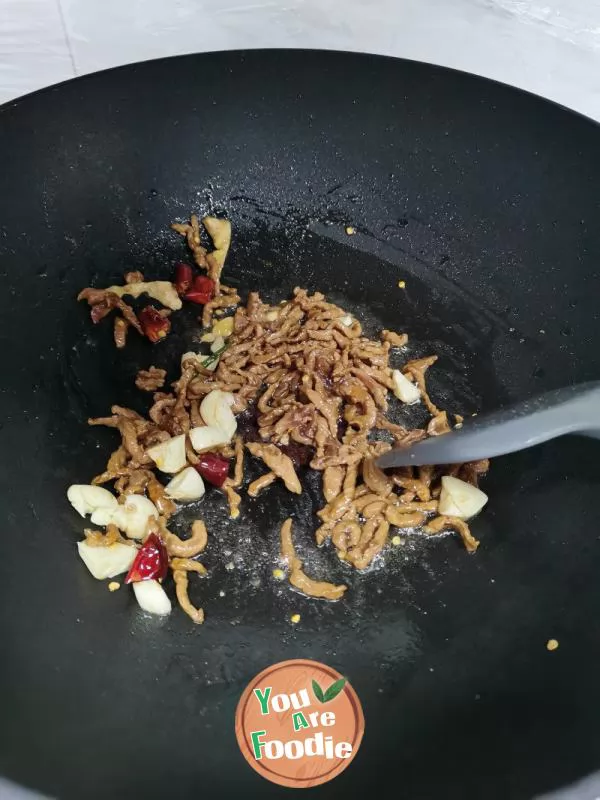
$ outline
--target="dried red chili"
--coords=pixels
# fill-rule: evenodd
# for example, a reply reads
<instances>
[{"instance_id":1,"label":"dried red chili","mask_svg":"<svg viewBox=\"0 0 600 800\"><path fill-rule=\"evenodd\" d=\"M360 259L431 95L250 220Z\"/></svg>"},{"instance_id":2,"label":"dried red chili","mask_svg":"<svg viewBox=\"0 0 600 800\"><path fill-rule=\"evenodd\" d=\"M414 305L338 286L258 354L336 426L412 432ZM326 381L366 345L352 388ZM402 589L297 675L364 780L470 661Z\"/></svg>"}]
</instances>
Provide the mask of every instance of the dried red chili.
<instances>
[{"instance_id":1,"label":"dried red chili","mask_svg":"<svg viewBox=\"0 0 600 800\"><path fill-rule=\"evenodd\" d=\"M144 334L151 342L155 343L166 337L171 327L170 320L162 315L154 306L146 306L138 315Z\"/></svg>"},{"instance_id":2,"label":"dried red chili","mask_svg":"<svg viewBox=\"0 0 600 800\"><path fill-rule=\"evenodd\" d=\"M183 263L177 263L175 270L175 274L174 285L177 292L180 296L185 295L191 288L193 281L193 273L192 268L190 265Z\"/></svg>"},{"instance_id":3,"label":"dried red chili","mask_svg":"<svg viewBox=\"0 0 600 800\"><path fill-rule=\"evenodd\" d=\"M213 297L215 292L215 282L206 276L200 275L195 278L193 282L192 287L185 295L185 299L195 303L204 305L210 301Z\"/></svg>"},{"instance_id":4,"label":"dried red chili","mask_svg":"<svg viewBox=\"0 0 600 800\"><path fill-rule=\"evenodd\" d=\"M138 552L134 561L125 579L126 584L148 580L161 580L165 578L168 570L168 556L166 548L161 539L155 534L150 534Z\"/></svg>"},{"instance_id":5,"label":"dried red chili","mask_svg":"<svg viewBox=\"0 0 600 800\"><path fill-rule=\"evenodd\" d=\"M199 462L194 465L196 469L203 478L213 485L221 487L228 476L229 468L229 460L219 455L212 453L206 453L199 455Z\"/></svg>"}]
</instances>

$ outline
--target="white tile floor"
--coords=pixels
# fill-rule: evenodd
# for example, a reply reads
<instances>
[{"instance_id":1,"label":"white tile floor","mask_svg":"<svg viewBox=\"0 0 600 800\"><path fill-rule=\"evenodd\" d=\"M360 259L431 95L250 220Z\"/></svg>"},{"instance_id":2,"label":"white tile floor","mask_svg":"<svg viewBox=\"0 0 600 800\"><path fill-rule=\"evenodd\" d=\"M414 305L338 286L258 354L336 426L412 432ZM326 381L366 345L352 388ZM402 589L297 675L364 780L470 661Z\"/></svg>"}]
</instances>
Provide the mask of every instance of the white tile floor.
<instances>
[{"instance_id":1,"label":"white tile floor","mask_svg":"<svg viewBox=\"0 0 600 800\"><path fill-rule=\"evenodd\" d=\"M0 0L0 102L79 74L138 60L195 51L251 47L319 47L370 51L438 63L488 76L536 92L600 120L600 0L420 0L215 0Z\"/></svg>"}]
</instances>

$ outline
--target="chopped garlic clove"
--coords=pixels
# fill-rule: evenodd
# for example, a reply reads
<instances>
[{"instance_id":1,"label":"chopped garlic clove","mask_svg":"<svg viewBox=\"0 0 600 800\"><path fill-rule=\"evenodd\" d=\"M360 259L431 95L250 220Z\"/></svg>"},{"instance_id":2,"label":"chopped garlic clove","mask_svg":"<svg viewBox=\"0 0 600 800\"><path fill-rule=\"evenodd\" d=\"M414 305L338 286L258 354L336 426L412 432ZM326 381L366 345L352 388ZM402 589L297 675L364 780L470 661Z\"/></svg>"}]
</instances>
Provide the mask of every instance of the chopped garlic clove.
<instances>
[{"instance_id":1,"label":"chopped garlic clove","mask_svg":"<svg viewBox=\"0 0 600 800\"><path fill-rule=\"evenodd\" d=\"M196 452L200 453L205 452L226 444L230 441L230 437L220 428L211 425L207 425L194 428L189 431L189 436L192 446Z\"/></svg>"},{"instance_id":2,"label":"chopped garlic clove","mask_svg":"<svg viewBox=\"0 0 600 800\"><path fill-rule=\"evenodd\" d=\"M146 293L167 307L173 310L178 310L182 308L182 302L172 283L168 281L153 281L149 282L137 282L120 286L110 286L106 291L116 294L120 297L127 295L137 298L142 294Z\"/></svg>"},{"instance_id":3,"label":"chopped garlic clove","mask_svg":"<svg viewBox=\"0 0 600 800\"><path fill-rule=\"evenodd\" d=\"M103 525L108 523L101 520L108 515L108 516L117 508L118 504L117 499L107 490L101 487L92 485L79 485L75 484L70 486L67 491L67 497L69 501L78 513L83 517L90 513L93 524Z\"/></svg>"},{"instance_id":4,"label":"chopped garlic clove","mask_svg":"<svg viewBox=\"0 0 600 800\"><path fill-rule=\"evenodd\" d=\"M441 479L442 485L438 512L443 515L452 516L467 520L479 513L488 501L488 496L478 488L466 482L451 476L445 476Z\"/></svg>"},{"instance_id":5,"label":"chopped garlic clove","mask_svg":"<svg viewBox=\"0 0 600 800\"><path fill-rule=\"evenodd\" d=\"M228 337L233 333L234 327L234 318L230 316L217 321L213 326L212 333L215 337L220 336L224 338Z\"/></svg>"},{"instance_id":6,"label":"chopped garlic clove","mask_svg":"<svg viewBox=\"0 0 600 800\"><path fill-rule=\"evenodd\" d=\"M153 502L144 496L135 494L127 496L125 503L118 506L118 509L113 513L111 521L130 538L137 539L143 539L146 533L148 523L151 517L158 519L159 514Z\"/></svg>"},{"instance_id":7,"label":"chopped garlic clove","mask_svg":"<svg viewBox=\"0 0 600 800\"><path fill-rule=\"evenodd\" d=\"M225 346L225 339L220 335L216 337L211 345L210 349L212 354L219 352Z\"/></svg>"},{"instance_id":8,"label":"chopped garlic clove","mask_svg":"<svg viewBox=\"0 0 600 800\"><path fill-rule=\"evenodd\" d=\"M171 611L172 606L168 596L160 584L155 580L145 580L147 581L136 582L132 584L136 599L140 607L145 611L152 614L161 615L168 615Z\"/></svg>"},{"instance_id":9,"label":"chopped garlic clove","mask_svg":"<svg viewBox=\"0 0 600 800\"><path fill-rule=\"evenodd\" d=\"M399 370L392 370L392 379L394 386L393 391L395 396L403 402L407 404L413 404L419 402L421 396L419 388L414 384Z\"/></svg>"},{"instance_id":10,"label":"chopped garlic clove","mask_svg":"<svg viewBox=\"0 0 600 800\"><path fill-rule=\"evenodd\" d=\"M148 449L147 453L161 471L167 473L174 474L180 471L186 466L187 462L185 450L185 434L173 437Z\"/></svg>"},{"instance_id":11,"label":"chopped garlic clove","mask_svg":"<svg viewBox=\"0 0 600 800\"><path fill-rule=\"evenodd\" d=\"M90 518L91 522L96 525L105 526L109 524L112 520L112 517L115 512L114 508L100 508L95 510L92 514Z\"/></svg>"},{"instance_id":12,"label":"chopped garlic clove","mask_svg":"<svg viewBox=\"0 0 600 800\"><path fill-rule=\"evenodd\" d=\"M200 499L205 493L205 487L201 475L192 467L187 467L170 481L166 486L165 491L168 496L176 500L191 501Z\"/></svg>"},{"instance_id":13,"label":"chopped garlic clove","mask_svg":"<svg viewBox=\"0 0 600 800\"><path fill-rule=\"evenodd\" d=\"M442 489L440 496L440 500L438 508L440 514L462 518L461 510L454 502L451 496Z\"/></svg>"},{"instance_id":14,"label":"chopped garlic clove","mask_svg":"<svg viewBox=\"0 0 600 800\"><path fill-rule=\"evenodd\" d=\"M181 357L181 368L184 369L186 365L186 362L190 362L197 366L202 366L202 361L206 356L196 353L192 351L189 351L184 353Z\"/></svg>"},{"instance_id":15,"label":"chopped garlic clove","mask_svg":"<svg viewBox=\"0 0 600 800\"><path fill-rule=\"evenodd\" d=\"M84 563L95 579L102 580L107 579L129 571L137 554L137 549L133 546L120 543L115 543L106 547L97 547L89 545L85 539L77 543L79 554Z\"/></svg>"},{"instance_id":16,"label":"chopped garlic clove","mask_svg":"<svg viewBox=\"0 0 600 800\"><path fill-rule=\"evenodd\" d=\"M353 323L353 318L349 315L345 315L340 318L339 317L339 322L346 327L351 327Z\"/></svg>"},{"instance_id":17,"label":"chopped garlic clove","mask_svg":"<svg viewBox=\"0 0 600 800\"><path fill-rule=\"evenodd\" d=\"M233 394L219 390L213 390L206 395L202 401L200 407L200 411L202 418L207 425L219 428L228 436L228 441L232 438L236 431L237 427L237 423L231 408L234 402Z\"/></svg>"}]
</instances>

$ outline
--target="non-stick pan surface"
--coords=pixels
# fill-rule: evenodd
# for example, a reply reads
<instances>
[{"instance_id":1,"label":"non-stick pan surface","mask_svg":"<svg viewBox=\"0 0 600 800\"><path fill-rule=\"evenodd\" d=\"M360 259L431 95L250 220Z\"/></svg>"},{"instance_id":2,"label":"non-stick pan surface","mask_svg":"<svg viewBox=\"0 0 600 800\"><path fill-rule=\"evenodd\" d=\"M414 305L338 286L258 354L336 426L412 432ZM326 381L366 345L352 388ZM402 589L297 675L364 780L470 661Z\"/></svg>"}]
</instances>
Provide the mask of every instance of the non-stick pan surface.
<instances>
[{"instance_id":1,"label":"non-stick pan surface","mask_svg":"<svg viewBox=\"0 0 600 800\"><path fill-rule=\"evenodd\" d=\"M307 553L319 494L311 483L299 501L273 487L232 525L216 492L206 503L212 537L201 598L208 618L199 629L177 611L164 621L143 617L127 590L111 594L79 563L74 546L84 526L65 500L65 488L99 472L115 442L112 432L86 428L85 420L117 403L144 406L131 381L137 369L152 363L175 367L192 322L182 314L170 341L153 349L139 340L123 353L113 351L110 323L93 327L75 294L83 286L115 283L126 268L139 268L152 277L167 277L186 250L167 225L194 210L227 214L234 223L234 244L227 267L227 282L282 298L295 284L327 291L370 324L409 330L413 352L441 354L432 389L458 412L472 413L573 381L599 378L598 299L600 292L600 136L596 125L534 97L473 77L415 63L340 53L270 51L200 55L136 65L80 79L11 103L0 110L0 330L2 361L0 400L0 502L2 506L0 709L0 769L5 776L59 798L284 797L290 791L265 782L246 765L235 742L233 714L246 681L269 664L295 656L319 659L347 674L363 702L367 731L357 758L341 776L312 792L315 797L351 797L374 791L417 799L522 800L580 778L600 767L600 635L599 444L572 438L495 461L485 485L490 505L473 525L482 547L470 558L455 539L410 541L387 556L385 569L351 577L347 599L333 605L311 601L272 581L278 524L292 510ZM347 577L330 553L310 557L315 572ZM545 650L549 638L560 640L557 652Z\"/></svg>"}]
</instances>

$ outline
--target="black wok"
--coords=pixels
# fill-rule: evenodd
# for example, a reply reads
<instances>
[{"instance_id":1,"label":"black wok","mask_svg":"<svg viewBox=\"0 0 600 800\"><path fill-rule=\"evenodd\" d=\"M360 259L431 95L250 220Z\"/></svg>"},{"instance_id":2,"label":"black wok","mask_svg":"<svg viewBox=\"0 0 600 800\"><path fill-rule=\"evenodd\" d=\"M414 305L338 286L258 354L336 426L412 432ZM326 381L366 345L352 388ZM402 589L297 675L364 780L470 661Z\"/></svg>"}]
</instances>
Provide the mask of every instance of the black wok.
<instances>
[{"instance_id":1,"label":"black wok","mask_svg":"<svg viewBox=\"0 0 600 800\"><path fill-rule=\"evenodd\" d=\"M473 525L482 547L470 558L455 539L411 542L388 556L385 569L351 577L346 601L324 605L292 593L271 579L278 524L291 509L299 515L299 534L308 547L319 490L310 483L299 501L274 488L248 506L239 526L228 525L217 492L206 501L213 537L201 599L208 618L200 629L179 612L159 622L141 615L129 591L110 593L88 575L74 551L84 525L65 500L65 488L99 473L114 443L112 432L86 428L86 417L105 413L112 403L144 405L131 380L138 368L153 363L174 368L190 328L183 316L163 347L134 340L124 354L113 351L110 324L93 327L75 293L85 285L109 285L128 267L166 278L186 250L167 225L195 210L227 214L234 223L234 244L227 267L227 282L282 298L295 284L326 291L370 323L409 330L414 353L440 353L431 390L463 414L489 409L543 390L599 377L598 298L600 291L600 138L597 125L541 100L488 81L416 63L341 53L260 51L192 56L135 65L76 80L8 104L0 110L0 333L4 366L0 402L0 500L3 511L1 577L0 771L8 778L59 798L286 797L289 791L267 783L245 764L234 739L235 704L249 679L271 663L298 656L319 659L346 674L362 699L367 731L357 758L339 778L313 791L315 797L351 797L374 789L417 800L435 797L524 800L587 775L599 767L600 548L596 521L600 481L598 442L567 439L495 461L485 485L491 503ZM340 578L342 567L326 552L314 557L313 567ZM557 652L545 650L549 638L560 640ZM303 617L297 627L288 624L293 611Z\"/></svg>"}]
</instances>

